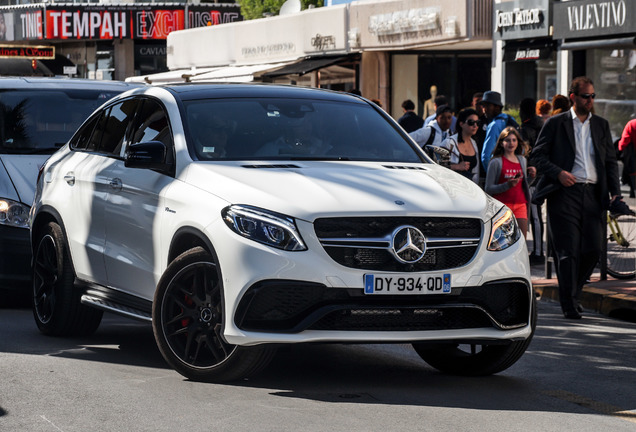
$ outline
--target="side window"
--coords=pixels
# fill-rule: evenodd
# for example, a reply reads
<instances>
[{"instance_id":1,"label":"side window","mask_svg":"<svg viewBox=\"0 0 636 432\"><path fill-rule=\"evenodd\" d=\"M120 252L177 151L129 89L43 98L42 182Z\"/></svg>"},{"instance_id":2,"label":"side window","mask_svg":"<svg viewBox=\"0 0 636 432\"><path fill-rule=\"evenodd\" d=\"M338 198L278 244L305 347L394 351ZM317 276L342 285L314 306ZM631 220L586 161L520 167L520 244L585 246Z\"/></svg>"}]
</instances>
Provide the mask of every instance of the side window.
<instances>
[{"instance_id":1,"label":"side window","mask_svg":"<svg viewBox=\"0 0 636 432\"><path fill-rule=\"evenodd\" d=\"M85 150L87 147L94 129L100 117L99 115L94 117L85 124L72 138L70 142L70 147L75 150Z\"/></svg>"},{"instance_id":2,"label":"side window","mask_svg":"<svg viewBox=\"0 0 636 432\"><path fill-rule=\"evenodd\" d=\"M87 145L86 150L91 151L96 151L99 147L104 130L106 126L106 121L110 111L110 107L102 112L97 121L96 125L90 138Z\"/></svg>"},{"instance_id":3,"label":"side window","mask_svg":"<svg viewBox=\"0 0 636 432\"><path fill-rule=\"evenodd\" d=\"M161 104L154 100L149 99L145 99L136 118L131 139L131 143L154 141L160 141L167 145L170 153L173 146L173 142L167 115Z\"/></svg>"},{"instance_id":4,"label":"side window","mask_svg":"<svg viewBox=\"0 0 636 432\"><path fill-rule=\"evenodd\" d=\"M128 99L110 107L108 116L99 124L103 126L103 130L100 144L97 150L101 153L105 153L110 155L119 156L126 136L126 131L131 121L134 117L138 103L138 99Z\"/></svg>"}]
</instances>

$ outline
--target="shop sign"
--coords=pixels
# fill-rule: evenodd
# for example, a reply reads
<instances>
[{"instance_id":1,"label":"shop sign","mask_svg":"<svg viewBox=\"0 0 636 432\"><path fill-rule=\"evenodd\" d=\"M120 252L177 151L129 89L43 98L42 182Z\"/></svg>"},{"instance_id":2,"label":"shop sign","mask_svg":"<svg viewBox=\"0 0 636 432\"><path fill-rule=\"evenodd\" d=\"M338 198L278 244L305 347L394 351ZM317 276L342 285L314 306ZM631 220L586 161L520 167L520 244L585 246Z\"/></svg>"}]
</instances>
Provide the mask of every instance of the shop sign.
<instances>
[{"instance_id":1,"label":"shop sign","mask_svg":"<svg viewBox=\"0 0 636 432\"><path fill-rule=\"evenodd\" d=\"M187 28L203 27L239 21L244 20L240 12L240 4L212 4L204 6L188 6L187 13Z\"/></svg>"},{"instance_id":2,"label":"shop sign","mask_svg":"<svg viewBox=\"0 0 636 432\"><path fill-rule=\"evenodd\" d=\"M335 36L331 35L327 36L323 36L317 33L314 37L311 38L311 44L313 48L317 51L323 51L332 50L336 48L336 40Z\"/></svg>"},{"instance_id":3,"label":"shop sign","mask_svg":"<svg viewBox=\"0 0 636 432\"><path fill-rule=\"evenodd\" d=\"M554 4L554 39L560 39L627 34L636 32L636 2L632 0L583 0L581 1L571 1Z\"/></svg>"},{"instance_id":4,"label":"shop sign","mask_svg":"<svg viewBox=\"0 0 636 432\"><path fill-rule=\"evenodd\" d=\"M379 37L397 35L407 33L432 32L441 32L441 25L440 20L441 8L437 7L422 8L397 11L390 13L371 15L369 18L368 28L370 33Z\"/></svg>"},{"instance_id":5,"label":"shop sign","mask_svg":"<svg viewBox=\"0 0 636 432\"><path fill-rule=\"evenodd\" d=\"M143 6L101 6L48 6L45 11L46 39L72 39L76 40L87 39L165 39L171 31L185 29L184 7L163 6L159 7Z\"/></svg>"},{"instance_id":6,"label":"shop sign","mask_svg":"<svg viewBox=\"0 0 636 432\"><path fill-rule=\"evenodd\" d=\"M244 47L241 50L241 55L246 58L262 58L273 57L296 52L296 45L292 42L282 42L278 43L273 43L269 44Z\"/></svg>"},{"instance_id":7,"label":"shop sign","mask_svg":"<svg viewBox=\"0 0 636 432\"><path fill-rule=\"evenodd\" d=\"M52 46L39 46L25 45L21 46L15 45L0 45L0 58L12 58L35 59L55 59L55 48Z\"/></svg>"},{"instance_id":8,"label":"shop sign","mask_svg":"<svg viewBox=\"0 0 636 432\"><path fill-rule=\"evenodd\" d=\"M551 47L547 46L535 47L528 47L510 48L506 47L504 51L503 61L508 62L515 62L532 61L549 58L553 51Z\"/></svg>"},{"instance_id":9,"label":"shop sign","mask_svg":"<svg viewBox=\"0 0 636 432\"><path fill-rule=\"evenodd\" d=\"M497 4L494 16L494 38L504 40L541 37L549 36L549 0L516 0Z\"/></svg>"},{"instance_id":10,"label":"shop sign","mask_svg":"<svg viewBox=\"0 0 636 432\"><path fill-rule=\"evenodd\" d=\"M43 25L42 18L44 9L30 8L25 10L16 9L9 11L0 12L0 41L12 41L35 40L43 39Z\"/></svg>"}]
</instances>

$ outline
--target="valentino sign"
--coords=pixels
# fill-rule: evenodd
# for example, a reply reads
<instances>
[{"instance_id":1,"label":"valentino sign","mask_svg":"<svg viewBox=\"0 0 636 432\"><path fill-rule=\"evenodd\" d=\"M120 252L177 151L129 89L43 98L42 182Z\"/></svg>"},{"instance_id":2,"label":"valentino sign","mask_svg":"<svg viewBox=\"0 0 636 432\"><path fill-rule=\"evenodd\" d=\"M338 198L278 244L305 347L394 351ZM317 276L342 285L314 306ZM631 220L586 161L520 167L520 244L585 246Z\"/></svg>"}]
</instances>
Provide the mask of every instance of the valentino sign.
<instances>
[{"instance_id":1,"label":"valentino sign","mask_svg":"<svg viewBox=\"0 0 636 432\"><path fill-rule=\"evenodd\" d=\"M615 37L620 34L631 35L636 31L636 0L588 0L586 1L573 1L554 3L554 39L561 39L598 36Z\"/></svg>"}]
</instances>

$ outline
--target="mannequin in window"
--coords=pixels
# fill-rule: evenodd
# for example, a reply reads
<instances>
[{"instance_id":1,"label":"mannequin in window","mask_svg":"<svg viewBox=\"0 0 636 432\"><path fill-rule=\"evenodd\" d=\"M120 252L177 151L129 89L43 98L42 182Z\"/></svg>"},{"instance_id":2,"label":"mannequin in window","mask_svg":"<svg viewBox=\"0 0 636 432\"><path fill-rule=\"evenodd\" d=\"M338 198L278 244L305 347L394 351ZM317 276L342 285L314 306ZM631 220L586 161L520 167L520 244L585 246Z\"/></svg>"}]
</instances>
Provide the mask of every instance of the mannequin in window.
<instances>
[{"instance_id":1,"label":"mannequin in window","mask_svg":"<svg viewBox=\"0 0 636 432\"><path fill-rule=\"evenodd\" d=\"M434 84L430 88L430 90L431 98L426 100L424 103L424 111L423 118L425 118L433 114L435 114L436 110L435 104L434 102L435 98L437 95L437 88Z\"/></svg>"}]
</instances>

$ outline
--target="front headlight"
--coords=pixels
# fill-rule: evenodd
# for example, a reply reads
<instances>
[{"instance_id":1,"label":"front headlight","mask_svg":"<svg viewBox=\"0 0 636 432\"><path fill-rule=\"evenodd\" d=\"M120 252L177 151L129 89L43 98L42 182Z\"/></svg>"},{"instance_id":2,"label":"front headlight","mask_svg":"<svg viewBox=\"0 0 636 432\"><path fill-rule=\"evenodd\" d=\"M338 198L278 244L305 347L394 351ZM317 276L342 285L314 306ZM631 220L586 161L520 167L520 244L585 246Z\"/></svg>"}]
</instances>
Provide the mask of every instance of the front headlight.
<instances>
[{"instance_id":1,"label":"front headlight","mask_svg":"<svg viewBox=\"0 0 636 432\"><path fill-rule=\"evenodd\" d=\"M29 216L30 207L18 202L8 199L0 198L0 224L15 227L24 228L28 228Z\"/></svg>"},{"instance_id":2,"label":"front headlight","mask_svg":"<svg viewBox=\"0 0 636 432\"><path fill-rule=\"evenodd\" d=\"M289 251L302 251L307 249L296 227L293 219L287 216L252 207L236 205L225 208L222 212L223 219L230 229L242 236L250 239L270 246Z\"/></svg>"},{"instance_id":3,"label":"front headlight","mask_svg":"<svg viewBox=\"0 0 636 432\"><path fill-rule=\"evenodd\" d=\"M521 236L516 220L511 210L504 206L503 209L491 220L492 224L492 229L487 249L493 251L501 251L513 245Z\"/></svg>"}]
</instances>

